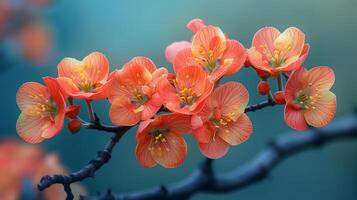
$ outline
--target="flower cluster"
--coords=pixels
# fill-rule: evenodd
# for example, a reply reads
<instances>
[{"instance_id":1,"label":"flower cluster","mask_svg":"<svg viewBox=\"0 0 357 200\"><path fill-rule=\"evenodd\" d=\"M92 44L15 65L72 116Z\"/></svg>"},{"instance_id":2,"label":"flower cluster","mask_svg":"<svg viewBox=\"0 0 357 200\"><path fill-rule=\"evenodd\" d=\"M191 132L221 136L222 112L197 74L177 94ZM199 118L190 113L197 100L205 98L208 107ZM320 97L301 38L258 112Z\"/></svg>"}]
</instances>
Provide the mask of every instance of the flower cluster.
<instances>
[{"instance_id":1,"label":"flower cluster","mask_svg":"<svg viewBox=\"0 0 357 200\"><path fill-rule=\"evenodd\" d=\"M17 102L22 112L17 123L17 131L24 140L30 143L37 143L54 136L62 129L65 118L69 118L68 127L71 132L77 132L84 123L78 116L80 107L73 104L73 99L84 99L87 103L90 117L92 121L96 119L91 104L92 100L108 99L111 105L109 115L113 124L120 126L131 126L138 125L136 136L136 157L143 167L152 167L158 164L168 168L180 166L186 158L187 148L184 136L191 133L197 141L200 151L208 158L216 159L225 155L230 146L238 145L248 140L253 130L252 123L245 111L249 100L249 93L243 84L236 82L219 83L223 77L234 75L244 66L254 68L261 80L257 88L259 93L267 97L269 102L286 105L284 118L288 126L297 130L304 130L307 126L322 127L332 120L336 111L336 97L330 90L334 82L334 73L329 67L317 67L307 70L302 66L309 52L309 45L305 43L305 34L297 28L291 27L281 33L275 27L264 27L254 35L251 48L247 49L238 41L230 38L218 26L206 25L202 19L192 19L186 27L193 32L192 40L175 42L167 47L165 53L167 61L173 65L173 74L165 68L157 68L153 61L145 57L135 57L115 71L109 72L109 61L102 53L94 52L82 59L64 58L58 65L58 78L44 77L44 85L32 82L22 85L17 94ZM277 81L278 89L273 95L268 81ZM282 76L287 80L284 88ZM69 106L64 102L68 98Z\"/></svg>"}]
</instances>

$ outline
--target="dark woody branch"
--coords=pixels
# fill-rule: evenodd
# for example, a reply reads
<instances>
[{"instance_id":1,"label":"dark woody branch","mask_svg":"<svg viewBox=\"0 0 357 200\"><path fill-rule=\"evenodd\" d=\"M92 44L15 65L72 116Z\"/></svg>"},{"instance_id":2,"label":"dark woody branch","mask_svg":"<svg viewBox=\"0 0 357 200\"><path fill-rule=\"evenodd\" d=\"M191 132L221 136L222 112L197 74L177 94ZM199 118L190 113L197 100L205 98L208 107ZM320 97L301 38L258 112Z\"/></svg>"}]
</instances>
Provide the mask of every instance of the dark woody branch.
<instances>
[{"instance_id":1,"label":"dark woody branch","mask_svg":"<svg viewBox=\"0 0 357 200\"><path fill-rule=\"evenodd\" d=\"M191 175L187 178L177 183L172 184L168 186L163 186L144 191L140 191L127 194L112 195L110 191L100 196L94 197L83 197L82 200L102 200L106 199L127 200L157 200L161 199L170 200L181 200L188 199L195 194L200 192L209 193L225 193L231 191L236 191L249 186L254 183L264 180L267 176L274 168L278 164L286 158L303 151L313 148L322 147L324 144L337 141L341 139L357 139L357 116L353 115L331 124L324 128L318 129L310 129L304 132L293 134L289 133L281 136L274 140L252 160L245 165L229 173L223 174L215 174L212 168L212 160L206 159L198 169Z\"/></svg>"},{"instance_id":2,"label":"dark woody branch","mask_svg":"<svg viewBox=\"0 0 357 200\"><path fill-rule=\"evenodd\" d=\"M103 165L109 161L111 157L112 150L122 137L131 127L123 126L111 126L102 124L97 116L94 112L94 121L88 122L82 120L83 126L89 129L93 129L110 133L114 133L114 136L110 140L103 150L99 151L97 157L89 162L89 164L85 166L77 172L74 172L69 175L60 175L44 176L38 185L38 189L41 191L49 187L54 184L62 184L67 194L67 200L73 200L73 195L71 191L70 185L76 182L81 181L89 177L93 177L96 171L100 169ZM267 107L276 105L274 101L268 99L267 101L249 106L245 110L245 112L253 112ZM211 163L211 161L207 161L207 163ZM165 109L160 109L165 112ZM206 179L203 176L202 180ZM205 166L206 168L209 166Z\"/></svg>"}]
</instances>

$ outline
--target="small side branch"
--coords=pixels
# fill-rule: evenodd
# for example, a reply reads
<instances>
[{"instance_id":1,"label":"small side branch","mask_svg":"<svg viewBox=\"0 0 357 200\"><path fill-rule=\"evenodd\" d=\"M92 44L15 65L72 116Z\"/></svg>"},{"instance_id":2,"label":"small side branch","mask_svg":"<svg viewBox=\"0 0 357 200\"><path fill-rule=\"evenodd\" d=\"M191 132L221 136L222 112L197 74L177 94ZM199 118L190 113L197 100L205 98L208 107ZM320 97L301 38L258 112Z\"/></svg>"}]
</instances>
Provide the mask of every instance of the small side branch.
<instances>
[{"instance_id":1,"label":"small side branch","mask_svg":"<svg viewBox=\"0 0 357 200\"><path fill-rule=\"evenodd\" d=\"M67 176L65 175L61 175L43 176L38 185L38 190L42 191L54 184L62 184L67 195L67 200L72 200L74 197L71 191L70 185L76 182L81 181L89 177L94 177L95 172L100 169L103 165L109 161L111 157L112 151L115 146L121 138L131 127L107 126L101 124L97 116L95 116L96 120L94 122L86 123L87 128L100 130L102 131L114 133L114 135L110 140L105 146L103 150L99 151L97 157L89 162L88 164L78 171L74 172Z\"/></svg>"},{"instance_id":2,"label":"small side branch","mask_svg":"<svg viewBox=\"0 0 357 200\"><path fill-rule=\"evenodd\" d=\"M245 113L250 112L254 112L258 110L260 110L267 107L271 107L277 105L272 99L269 99L265 101L260 103L251 105L247 107L246 106Z\"/></svg>"},{"instance_id":3,"label":"small side branch","mask_svg":"<svg viewBox=\"0 0 357 200\"><path fill-rule=\"evenodd\" d=\"M212 160L206 159L200 167L195 172L185 179L180 182L172 184L169 186L162 186L145 191L141 191L125 194L114 195L110 193L106 193L98 197L83 197L84 200L102 200L106 199L127 200L155 200L159 199L172 200L182 200L187 199L193 195L200 192L211 193L223 193L231 191L236 191L263 180L274 168L278 164L286 158L305 150L315 147L321 147L323 144L349 138L357 139L357 117L354 115L333 123L324 128L318 129L310 129L304 132L292 134L292 133L282 135L274 140L252 160L245 165L227 174L215 174L212 168Z\"/></svg>"}]
</instances>

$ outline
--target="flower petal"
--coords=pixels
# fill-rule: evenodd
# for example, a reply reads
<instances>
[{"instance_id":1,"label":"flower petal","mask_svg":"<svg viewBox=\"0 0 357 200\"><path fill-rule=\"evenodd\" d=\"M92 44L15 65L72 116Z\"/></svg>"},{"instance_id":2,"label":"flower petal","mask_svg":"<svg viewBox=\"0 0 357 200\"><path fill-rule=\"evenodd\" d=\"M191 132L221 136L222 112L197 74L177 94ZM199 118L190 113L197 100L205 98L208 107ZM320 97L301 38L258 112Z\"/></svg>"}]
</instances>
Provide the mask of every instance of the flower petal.
<instances>
[{"instance_id":1,"label":"flower petal","mask_svg":"<svg viewBox=\"0 0 357 200\"><path fill-rule=\"evenodd\" d=\"M294 99L297 92L302 89L303 85L302 84L302 80L306 71L306 69L302 67L301 68L293 72L290 76L286 84L285 89L285 94L284 92L286 102L289 103L293 102Z\"/></svg>"},{"instance_id":2,"label":"flower petal","mask_svg":"<svg viewBox=\"0 0 357 200\"><path fill-rule=\"evenodd\" d=\"M245 49L243 45L237 41L235 40L227 40L227 47L221 59L221 61L220 66L225 66L229 69L225 72L225 75L232 75L239 71L242 67L247 57L247 54ZM229 65L226 65L228 61Z\"/></svg>"},{"instance_id":3,"label":"flower petal","mask_svg":"<svg viewBox=\"0 0 357 200\"><path fill-rule=\"evenodd\" d=\"M199 148L202 153L203 154L207 157L213 159L217 159L224 156L228 151L229 149L229 144L224 141L224 140L217 136L213 137L211 137L211 139L209 143L199 143Z\"/></svg>"},{"instance_id":4,"label":"flower petal","mask_svg":"<svg viewBox=\"0 0 357 200\"><path fill-rule=\"evenodd\" d=\"M118 96L120 97L115 98L112 104L109 112L110 118L113 124L125 126L132 126L139 122L141 118L141 112L135 112L134 109L135 111L134 105L131 104L129 99L127 97L123 96Z\"/></svg>"},{"instance_id":5,"label":"flower petal","mask_svg":"<svg viewBox=\"0 0 357 200\"><path fill-rule=\"evenodd\" d=\"M289 104L286 104L284 114L284 119L288 126L296 130L301 131L305 130L307 128L307 124L304 117L304 111L293 106Z\"/></svg>"},{"instance_id":6,"label":"flower petal","mask_svg":"<svg viewBox=\"0 0 357 200\"><path fill-rule=\"evenodd\" d=\"M27 109L37 105L39 103L44 103L48 100L50 95L47 90L47 89L44 85L34 82L27 82L20 86L16 95L16 102L20 109L26 112Z\"/></svg>"},{"instance_id":7,"label":"flower petal","mask_svg":"<svg viewBox=\"0 0 357 200\"><path fill-rule=\"evenodd\" d=\"M201 96L205 91L208 85L210 84L206 73L201 67L195 66L190 66L182 68L177 72L176 78L178 86L183 86L188 88L192 88L195 93L197 96Z\"/></svg>"},{"instance_id":8,"label":"flower petal","mask_svg":"<svg viewBox=\"0 0 357 200\"><path fill-rule=\"evenodd\" d=\"M169 63L173 63L175 59L176 56L180 50L188 48L189 50L191 46L191 43L187 41L178 41L180 42L175 42L166 47L165 51L165 55L166 59Z\"/></svg>"},{"instance_id":9,"label":"flower petal","mask_svg":"<svg viewBox=\"0 0 357 200\"><path fill-rule=\"evenodd\" d=\"M246 114L242 114L237 120L231 123L229 123L227 129L220 129L218 135L226 142L231 145L237 145L242 143L248 140L251 134L253 129L252 127L252 123Z\"/></svg>"},{"instance_id":10,"label":"flower petal","mask_svg":"<svg viewBox=\"0 0 357 200\"><path fill-rule=\"evenodd\" d=\"M276 39L280 34L279 30L274 27L264 27L256 32L253 38L252 45L260 54L264 54L264 50L265 52L266 50L271 54L273 54L274 50L274 42Z\"/></svg>"},{"instance_id":11,"label":"flower petal","mask_svg":"<svg viewBox=\"0 0 357 200\"><path fill-rule=\"evenodd\" d=\"M327 91L330 90L335 81L335 78L334 71L330 68L326 66L318 66L320 67L315 67L311 69L308 72L308 74L304 79L305 86L310 85L312 86L314 90L318 90L319 92L323 91Z\"/></svg>"},{"instance_id":12,"label":"flower petal","mask_svg":"<svg viewBox=\"0 0 357 200\"><path fill-rule=\"evenodd\" d=\"M263 70L262 71L271 73L272 69L272 67L270 67L268 62L265 59L264 55L258 51L255 47L251 47L248 51L248 57L250 62L253 67L259 70Z\"/></svg>"},{"instance_id":13,"label":"flower petal","mask_svg":"<svg viewBox=\"0 0 357 200\"><path fill-rule=\"evenodd\" d=\"M103 84L105 83L108 77L109 71L109 62L105 55L99 52L93 52L84 58L82 64L86 75L92 83L97 83L99 82Z\"/></svg>"},{"instance_id":14,"label":"flower petal","mask_svg":"<svg viewBox=\"0 0 357 200\"><path fill-rule=\"evenodd\" d=\"M193 19L187 23L186 27L194 33L195 33L206 26L204 22L205 21L199 18L194 18L196 19Z\"/></svg>"},{"instance_id":15,"label":"flower petal","mask_svg":"<svg viewBox=\"0 0 357 200\"><path fill-rule=\"evenodd\" d=\"M122 70L118 71L119 79L120 83L123 85L136 87L137 86L149 84L152 80L152 74L156 69L155 65L152 62L152 61L146 58L142 57L136 57L123 66Z\"/></svg>"},{"instance_id":16,"label":"flower petal","mask_svg":"<svg viewBox=\"0 0 357 200\"><path fill-rule=\"evenodd\" d=\"M191 48L185 48L187 49L182 49L182 50L178 52L174 60L173 65L174 70L176 73L182 68L190 66L200 66L196 61L192 53Z\"/></svg>"},{"instance_id":17,"label":"flower petal","mask_svg":"<svg viewBox=\"0 0 357 200\"><path fill-rule=\"evenodd\" d=\"M172 168L177 167L182 164L186 157L187 153L187 147L186 143L184 139L181 135L178 134L173 132L170 132L166 134L165 135L166 142L164 142L154 145L152 150L151 153L153 159L159 164L164 167L168 168Z\"/></svg>"},{"instance_id":18,"label":"flower petal","mask_svg":"<svg viewBox=\"0 0 357 200\"><path fill-rule=\"evenodd\" d=\"M195 139L200 143L209 143L211 139L212 136L216 130L215 131L215 127L212 126L210 122L205 122L203 125L198 128L193 130L192 132Z\"/></svg>"},{"instance_id":19,"label":"flower petal","mask_svg":"<svg viewBox=\"0 0 357 200\"><path fill-rule=\"evenodd\" d=\"M62 92L65 96L78 97L78 95L80 92L80 91L73 81L72 79L65 77L58 77L57 80L60 86Z\"/></svg>"},{"instance_id":20,"label":"flower petal","mask_svg":"<svg viewBox=\"0 0 357 200\"><path fill-rule=\"evenodd\" d=\"M206 26L198 31L193 37L192 42L192 53L194 57L202 61L202 63L208 64L210 62L215 62L216 60L217 59L221 57L226 48L226 38L224 34L221 30L220 28L212 26Z\"/></svg>"},{"instance_id":21,"label":"flower petal","mask_svg":"<svg viewBox=\"0 0 357 200\"><path fill-rule=\"evenodd\" d=\"M42 117L39 115L35 116L31 115L27 115L23 113L21 113L17 121L16 127L17 133L18 131L19 136L27 142L33 144L42 142L44 139L42 136L43 131L47 129L53 125L48 117Z\"/></svg>"},{"instance_id":22,"label":"flower petal","mask_svg":"<svg viewBox=\"0 0 357 200\"><path fill-rule=\"evenodd\" d=\"M308 124L315 127L320 128L327 125L334 118L336 111L336 95L329 91L325 91L321 96L314 104L315 108L316 109L309 109L305 111L304 115L306 120Z\"/></svg>"},{"instance_id":23,"label":"flower petal","mask_svg":"<svg viewBox=\"0 0 357 200\"><path fill-rule=\"evenodd\" d=\"M283 56L287 59L294 56L300 56L304 47L305 43L305 35L302 31L295 27L289 27L289 28L279 35L279 37L274 41L274 45L276 49L283 51L285 56Z\"/></svg>"},{"instance_id":24,"label":"flower petal","mask_svg":"<svg viewBox=\"0 0 357 200\"><path fill-rule=\"evenodd\" d=\"M177 114L169 114L167 115L162 115L158 116L161 117L162 119L162 122L166 128L167 127L171 131L176 133L183 134L191 132L191 116L187 115ZM162 117L164 117L163 119Z\"/></svg>"},{"instance_id":25,"label":"flower petal","mask_svg":"<svg viewBox=\"0 0 357 200\"><path fill-rule=\"evenodd\" d=\"M150 136L146 134L145 137L141 138L138 142L136 148L136 157L139 162L143 167L150 168L156 166L156 161L152 158L150 150L150 146L151 147L153 142L151 137Z\"/></svg>"},{"instance_id":26,"label":"flower petal","mask_svg":"<svg viewBox=\"0 0 357 200\"><path fill-rule=\"evenodd\" d=\"M223 85L219 87L213 92L212 96L208 99L207 103L209 107L213 108L215 107L219 108L222 115L226 116L230 114L230 113L234 113L234 117L237 118L243 113L244 113L245 107L247 106L249 99L249 94L247 90L242 84L235 82L228 82Z\"/></svg>"}]
</instances>

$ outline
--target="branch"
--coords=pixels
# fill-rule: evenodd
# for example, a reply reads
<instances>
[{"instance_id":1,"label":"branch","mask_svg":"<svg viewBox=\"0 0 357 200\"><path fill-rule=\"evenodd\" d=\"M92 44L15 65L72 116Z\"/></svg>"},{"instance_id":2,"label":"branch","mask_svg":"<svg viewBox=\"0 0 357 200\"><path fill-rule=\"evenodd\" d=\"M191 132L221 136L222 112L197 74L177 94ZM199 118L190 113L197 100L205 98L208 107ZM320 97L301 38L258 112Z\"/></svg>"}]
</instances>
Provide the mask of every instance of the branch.
<instances>
[{"instance_id":1,"label":"branch","mask_svg":"<svg viewBox=\"0 0 357 200\"><path fill-rule=\"evenodd\" d=\"M353 115L331 124L324 128L318 129L310 129L304 132L291 134L291 133L280 136L274 140L252 160L245 165L229 173L223 174L215 174L212 168L212 160L206 159L202 164L192 175L180 182L172 184L169 186L163 186L149 190L135 192L127 194L121 194L113 196L110 191L99 197L83 197L82 200L102 200L106 199L129 200L155 200L159 199L172 200L182 200L187 199L195 194L200 192L213 193L223 193L244 188L252 184L263 180L274 168L278 164L287 157L291 156L312 147L322 147L324 143L333 142L342 139L357 138L357 116ZM255 107L259 109L262 105L269 106L265 103L249 108L247 112L255 110Z\"/></svg>"},{"instance_id":2,"label":"branch","mask_svg":"<svg viewBox=\"0 0 357 200\"><path fill-rule=\"evenodd\" d=\"M106 163L110 160L112 151L114 147L118 142L121 138L131 127L127 126L119 127L121 126L108 126L101 124L99 118L94 114L95 118L95 122L85 122L85 126L90 129L94 129L103 131L108 132L115 133L114 135L106 145L103 150L99 151L97 157L89 162L88 164L78 171L70 174L69 176L63 175L43 176L38 185L38 190L42 191L54 184L62 184L67 195L67 200L72 200L74 197L71 190L70 185L75 182L81 181L89 177L94 177L95 172L98 170Z\"/></svg>"},{"instance_id":3,"label":"branch","mask_svg":"<svg viewBox=\"0 0 357 200\"><path fill-rule=\"evenodd\" d=\"M258 110L260 110L266 107L271 107L277 105L272 99L269 99L265 101L257 104L251 105L247 107L246 106L245 113L250 112L254 112Z\"/></svg>"}]
</instances>

